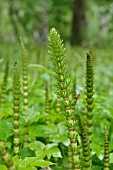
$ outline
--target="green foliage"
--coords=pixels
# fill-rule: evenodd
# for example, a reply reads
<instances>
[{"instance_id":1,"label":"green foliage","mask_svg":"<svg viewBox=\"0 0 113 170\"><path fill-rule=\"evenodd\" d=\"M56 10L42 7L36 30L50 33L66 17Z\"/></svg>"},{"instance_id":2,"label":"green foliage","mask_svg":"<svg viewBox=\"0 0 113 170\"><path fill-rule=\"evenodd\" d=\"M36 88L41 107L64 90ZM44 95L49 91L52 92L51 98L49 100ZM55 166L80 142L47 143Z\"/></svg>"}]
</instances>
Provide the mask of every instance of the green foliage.
<instances>
[{"instance_id":1,"label":"green foliage","mask_svg":"<svg viewBox=\"0 0 113 170\"><path fill-rule=\"evenodd\" d=\"M7 102L4 106L0 108L0 168L4 170L8 170L9 163L12 164L12 160L17 169L24 170L28 169L33 170L40 169L46 166L50 166L54 170L68 169L69 159L68 161L66 157L70 155L70 163L72 163L72 152L66 148L70 146L70 139L67 135L68 129L67 124L64 123L68 121L67 120L65 112L65 105L62 98L64 95L62 92L59 97L60 99L60 110L58 113L57 106L57 102L56 87L49 88L49 121L46 125L47 114L45 110L45 82L48 81L48 85L50 85L50 81L53 71L49 70L49 62L47 62L45 67L45 60L48 61L48 57L47 52L42 52L46 49L42 49L40 56L40 62L37 61L37 47L30 45L28 50L29 56L28 54L29 88L29 109L20 112L20 122L19 124L20 134L19 138L20 142L20 153L19 157L13 155L13 140L14 136L13 134L14 130L13 125L13 110L12 93L13 89L12 84L12 72L13 64L16 58L21 69L20 53L18 52L20 48L16 43L12 46L2 44L0 53L3 57L0 69L1 70L0 75L1 75L0 84L1 88L4 74L5 62L4 56L7 56L7 52L10 57L10 62L9 79L6 90L6 96ZM113 137L113 126L112 128L113 120L113 110L112 106L113 90L113 80L112 75L113 69L112 65L113 61L113 52L109 49L103 49L93 48L92 51L92 59L94 60L95 74L95 88L93 116L93 127L92 146L92 150L93 170L102 170L104 163L104 127L106 123L108 129L109 149L109 160L110 170L112 170L113 162L113 143L112 145ZM72 108L74 107L72 94L73 85L71 82L76 72L76 96L80 95L78 96L76 104L76 112L74 112L76 119L76 113L80 115L86 115L85 83L85 53L89 50L78 47L76 48L71 48L68 44L67 49L67 60L69 65L68 70L71 74L67 75L66 81L71 83L63 84L61 87L65 86L69 89L68 94L71 94L69 98ZM24 121L28 121L28 132L30 143L23 149L24 129ZM83 152L82 151L81 146L81 141L77 134L77 143L79 146L79 151ZM62 52L63 47L62 47L60 52L62 59L66 56L65 49L63 54ZM58 165L54 164L54 158L58 158ZM78 133L79 132L77 124L73 125ZM57 80L52 79L52 84L57 84ZM65 68L63 65L65 75L66 74L67 64ZM5 154L9 157L6 161L4 158ZM22 76L20 71L20 79L22 83ZM54 47L57 48L58 44L54 43ZM82 161L80 161L80 165L82 169ZM48 139L49 143L46 143L46 139ZM79 158L82 159L81 153ZM84 117L80 117L84 121ZM4 144L1 147L1 142ZM56 71L60 72L60 69ZM82 130L82 135L84 132Z\"/></svg>"},{"instance_id":2,"label":"green foliage","mask_svg":"<svg viewBox=\"0 0 113 170\"><path fill-rule=\"evenodd\" d=\"M45 161L41 159L40 160L36 157L27 157L24 159L23 160L18 158L17 156L16 156L12 158L14 164L17 168L19 170L23 170L27 168L27 169L31 170L35 170L36 168L34 167L40 166L38 167L45 166L52 165L52 163L48 161Z\"/></svg>"}]
</instances>

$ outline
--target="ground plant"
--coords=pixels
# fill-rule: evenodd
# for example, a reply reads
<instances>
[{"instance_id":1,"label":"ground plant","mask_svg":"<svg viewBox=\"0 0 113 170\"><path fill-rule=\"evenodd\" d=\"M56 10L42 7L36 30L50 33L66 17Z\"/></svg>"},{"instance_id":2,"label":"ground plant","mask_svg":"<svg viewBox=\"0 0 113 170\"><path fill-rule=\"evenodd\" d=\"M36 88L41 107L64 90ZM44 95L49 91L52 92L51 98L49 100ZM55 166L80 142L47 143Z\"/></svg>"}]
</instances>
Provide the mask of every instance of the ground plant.
<instances>
[{"instance_id":1,"label":"ground plant","mask_svg":"<svg viewBox=\"0 0 113 170\"><path fill-rule=\"evenodd\" d=\"M0 53L1 57L1 74L0 85L1 89L0 94L0 170L72 170L113 170L113 125L113 108L112 104L113 90L113 78L112 74L113 70L112 64L108 63L108 59L112 55L109 50L90 49L86 49L78 47L70 47L68 44L64 45L63 41L54 27L50 31L48 39L48 46L45 48L29 46L25 45L21 37L19 39L19 44L14 46L10 45L6 48L5 45L1 45L1 49ZM101 63L104 59L104 64Z\"/></svg>"}]
</instances>

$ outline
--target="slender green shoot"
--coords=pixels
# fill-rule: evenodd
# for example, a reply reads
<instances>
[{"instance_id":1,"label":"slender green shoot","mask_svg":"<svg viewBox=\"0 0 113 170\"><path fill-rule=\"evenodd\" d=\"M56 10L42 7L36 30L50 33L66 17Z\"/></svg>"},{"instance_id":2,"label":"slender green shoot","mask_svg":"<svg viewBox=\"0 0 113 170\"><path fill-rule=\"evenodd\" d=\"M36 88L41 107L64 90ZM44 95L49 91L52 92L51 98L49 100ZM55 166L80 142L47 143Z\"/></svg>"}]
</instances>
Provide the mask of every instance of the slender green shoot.
<instances>
[{"instance_id":1,"label":"slender green shoot","mask_svg":"<svg viewBox=\"0 0 113 170\"><path fill-rule=\"evenodd\" d=\"M106 127L105 126L104 135L104 170L110 170L109 157L109 146L108 135L106 131Z\"/></svg>"},{"instance_id":2,"label":"slender green shoot","mask_svg":"<svg viewBox=\"0 0 113 170\"><path fill-rule=\"evenodd\" d=\"M7 60L6 65L4 78L2 88L0 100L0 104L2 107L5 103L6 97L6 91L8 78L9 68L9 60Z\"/></svg>"},{"instance_id":3,"label":"slender green shoot","mask_svg":"<svg viewBox=\"0 0 113 170\"><path fill-rule=\"evenodd\" d=\"M69 146L72 151L72 158L74 166L74 170L76 170L80 169L79 164L79 159L77 147L76 134L77 134L75 130L75 124L74 115L75 113L72 108L72 101L70 101L69 96L71 95L71 91L69 87L69 83L70 85L68 70L66 65L65 56L66 58L65 49L63 43L63 42L60 38L60 36L54 28L52 30L51 28L49 39L49 52L51 60L52 66L52 68L54 72L54 76L56 80L56 84L55 85L57 88L57 95L61 97L63 101L62 104L63 104L65 109L64 113L66 117L66 125L68 128L68 136L70 139L70 146ZM71 170L70 166L69 168L70 163L68 161L68 170Z\"/></svg>"},{"instance_id":4,"label":"slender green shoot","mask_svg":"<svg viewBox=\"0 0 113 170\"><path fill-rule=\"evenodd\" d=\"M14 69L13 84L13 98L14 108L13 106L14 114L14 153L15 155L19 155L19 124L20 108L20 94L21 96L20 92L21 94L20 89L20 81L19 74L17 66L17 65L16 61L14 65Z\"/></svg>"},{"instance_id":5,"label":"slender green shoot","mask_svg":"<svg viewBox=\"0 0 113 170\"><path fill-rule=\"evenodd\" d=\"M90 156L91 168L92 166L92 128L93 124L92 126L93 122L93 70L92 65L91 58L89 54L87 54L86 70L86 90L87 90L86 94L87 98L86 96L87 108L87 120L85 120L87 123L87 132L90 145Z\"/></svg>"},{"instance_id":6,"label":"slender green shoot","mask_svg":"<svg viewBox=\"0 0 113 170\"><path fill-rule=\"evenodd\" d=\"M27 57L27 53L23 42L20 36L21 49L22 51L22 67L23 71L22 69L23 75L23 98L24 110L28 109L28 103L29 105L28 96L28 74L27 59L28 61ZM24 143L23 141L24 148L29 142L28 127L28 123L27 122L23 122L25 123L24 126Z\"/></svg>"}]
</instances>

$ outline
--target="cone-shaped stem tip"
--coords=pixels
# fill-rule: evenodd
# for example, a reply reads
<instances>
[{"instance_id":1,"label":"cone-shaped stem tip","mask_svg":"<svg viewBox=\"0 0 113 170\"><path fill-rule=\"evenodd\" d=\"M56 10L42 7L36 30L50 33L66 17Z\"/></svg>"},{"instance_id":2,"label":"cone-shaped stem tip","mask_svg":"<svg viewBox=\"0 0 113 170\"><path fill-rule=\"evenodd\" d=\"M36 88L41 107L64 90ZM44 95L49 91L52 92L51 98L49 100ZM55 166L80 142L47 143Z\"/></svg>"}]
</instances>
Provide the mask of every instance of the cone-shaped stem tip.
<instances>
[{"instance_id":1,"label":"cone-shaped stem tip","mask_svg":"<svg viewBox=\"0 0 113 170\"><path fill-rule=\"evenodd\" d=\"M91 56L87 53L86 52L87 56L87 59L91 58L89 57Z\"/></svg>"}]
</instances>

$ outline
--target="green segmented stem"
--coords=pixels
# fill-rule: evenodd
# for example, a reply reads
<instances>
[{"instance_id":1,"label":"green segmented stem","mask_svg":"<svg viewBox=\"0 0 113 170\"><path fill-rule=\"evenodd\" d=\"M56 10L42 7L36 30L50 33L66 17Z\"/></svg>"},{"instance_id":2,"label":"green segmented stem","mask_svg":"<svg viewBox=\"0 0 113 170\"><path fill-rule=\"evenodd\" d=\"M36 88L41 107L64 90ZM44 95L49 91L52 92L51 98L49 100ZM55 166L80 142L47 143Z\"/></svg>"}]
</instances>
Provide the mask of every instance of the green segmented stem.
<instances>
[{"instance_id":1,"label":"green segmented stem","mask_svg":"<svg viewBox=\"0 0 113 170\"><path fill-rule=\"evenodd\" d=\"M68 148L68 154L67 152L68 160L68 170L72 170L73 169L73 165L72 158L73 157L71 148L69 146Z\"/></svg>"},{"instance_id":2,"label":"green segmented stem","mask_svg":"<svg viewBox=\"0 0 113 170\"><path fill-rule=\"evenodd\" d=\"M56 103L56 111L58 114L61 113L60 106L60 98L61 97L57 96Z\"/></svg>"},{"instance_id":3,"label":"green segmented stem","mask_svg":"<svg viewBox=\"0 0 113 170\"><path fill-rule=\"evenodd\" d=\"M28 98L28 75L27 60L27 53L23 42L21 38L20 39L22 54L22 62L23 76L23 98L24 108L25 110L28 109L28 101L29 103ZM24 148L29 142L28 127L28 126L27 122L25 122L24 127Z\"/></svg>"},{"instance_id":4,"label":"green segmented stem","mask_svg":"<svg viewBox=\"0 0 113 170\"><path fill-rule=\"evenodd\" d=\"M0 104L2 107L5 103L6 90L8 78L9 66L9 60L7 60L6 65L4 78L3 82L1 95Z\"/></svg>"},{"instance_id":5,"label":"green segmented stem","mask_svg":"<svg viewBox=\"0 0 113 170\"><path fill-rule=\"evenodd\" d=\"M60 104L60 98L61 97L57 96L56 103L56 113L59 114L61 113ZM58 165L58 158L56 156L54 159L55 165ZM57 119L55 122L55 124L59 123Z\"/></svg>"},{"instance_id":6,"label":"green segmented stem","mask_svg":"<svg viewBox=\"0 0 113 170\"><path fill-rule=\"evenodd\" d=\"M65 108L65 112L66 120L67 118L66 124L68 128L68 135L70 139L70 147L72 151L72 157L74 166L74 170L76 170L80 169L79 164L79 158L77 149L77 145L75 127L74 112L72 108L72 101L69 100L69 96L71 93L70 89L69 88L70 81L68 81L69 76L66 65L65 60L65 51L64 47L63 42L60 38L60 36L54 28L52 30L51 28L49 39L49 53L51 58L52 66L54 73L55 73L54 76L56 79L56 85L55 85L57 88L57 95L61 97L63 100L63 104ZM68 166L69 168L69 165Z\"/></svg>"},{"instance_id":7,"label":"green segmented stem","mask_svg":"<svg viewBox=\"0 0 113 170\"><path fill-rule=\"evenodd\" d=\"M87 107L87 121L86 119L87 123L87 132L90 145L90 154L91 166L92 168L92 131L93 115L93 70L91 60L91 58L89 54L87 54L87 58L86 69L86 90L87 90L86 94L87 98L86 97Z\"/></svg>"},{"instance_id":8,"label":"green segmented stem","mask_svg":"<svg viewBox=\"0 0 113 170\"><path fill-rule=\"evenodd\" d=\"M24 108L27 109L28 107L28 75L27 60L27 53L23 42L21 38L20 38L22 53L22 61L23 75L23 92L24 102L23 100L24 104Z\"/></svg>"},{"instance_id":9,"label":"green segmented stem","mask_svg":"<svg viewBox=\"0 0 113 170\"><path fill-rule=\"evenodd\" d=\"M106 127L105 126L104 137L104 170L110 170L109 165L110 167L109 160L109 146L108 135L106 131Z\"/></svg>"},{"instance_id":10,"label":"green segmented stem","mask_svg":"<svg viewBox=\"0 0 113 170\"><path fill-rule=\"evenodd\" d=\"M13 106L14 114L14 153L15 155L19 155L19 124L20 108L20 81L17 65L17 63L15 63L14 65L14 69L13 84L13 98L14 108Z\"/></svg>"},{"instance_id":11,"label":"green segmented stem","mask_svg":"<svg viewBox=\"0 0 113 170\"><path fill-rule=\"evenodd\" d=\"M0 141L0 150L2 159L6 165L8 169L9 170L16 170L14 165L12 161L11 160L11 156L7 151L5 148L5 145L3 141Z\"/></svg>"},{"instance_id":12,"label":"green segmented stem","mask_svg":"<svg viewBox=\"0 0 113 170\"><path fill-rule=\"evenodd\" d=\"M82 160L83 170L92 170L92 169L90 165L90 147L89 142L85 128L85 127L80 117L79 116L78 121L80 130L80 134L82 147L82 156L83 154Z\"/></svg>"}]
</instances>

